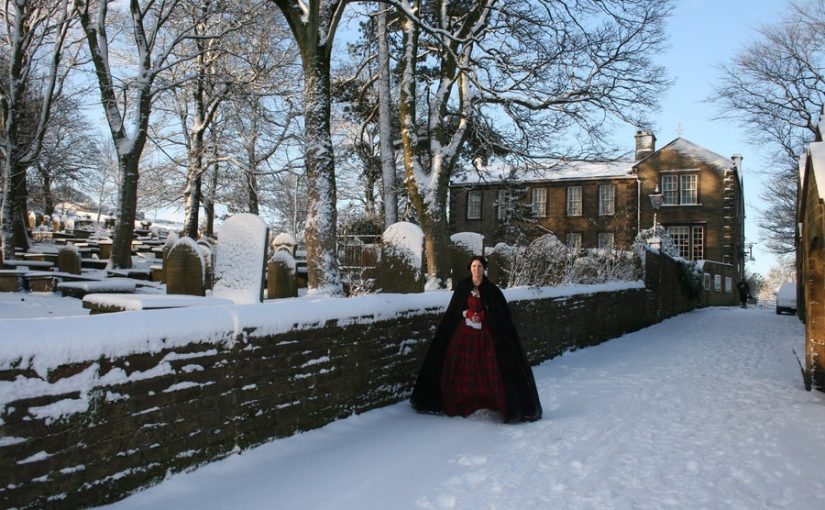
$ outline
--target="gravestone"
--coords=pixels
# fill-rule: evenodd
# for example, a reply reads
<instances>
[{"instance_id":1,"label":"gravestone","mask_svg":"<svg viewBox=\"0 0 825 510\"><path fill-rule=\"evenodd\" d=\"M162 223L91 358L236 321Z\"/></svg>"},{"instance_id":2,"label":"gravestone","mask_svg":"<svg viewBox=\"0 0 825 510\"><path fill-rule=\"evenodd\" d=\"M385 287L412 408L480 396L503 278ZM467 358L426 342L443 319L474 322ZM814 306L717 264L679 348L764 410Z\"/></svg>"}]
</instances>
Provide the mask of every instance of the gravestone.
<instances>
[{"instance_id":1,"label":"gravestone","mask_svg":"<svg viewBox=\"0 0 825 510\"><path fill-rule=\"evenodd\" d=\"M58 271L71 274L81 274L81 253L75 245L64 245L58 251Z\"/></svg>"},{"instance_id":2,"label":"gravestone","mask_svg":"<svg viewBox=\"0 0 825 510\"><path fill-rule=\"evenodd\" d=\"M203 255L205 264L205 275L204 284L206 289L212 289L214 282L214 263L215 245L210 241L204 238L200 238L197 243Z\"/></svg>"},{"instance_id":3,"label":"gravestone","mask_svg":"<svg viewBox=\"0 0 825 510\"><path fill-rule=\"evenodd\" d=\"M214 297L227 298L238 304L261 303L263 296L268 230L262 219L255 214L243 213L231 217L218 228L217 233L218 242L215 248L214 283L212 293Z\"/></svg>"},{"instance_id":4,"label":"gravestone","mask_svg":"<svg viewBox=\"0 0 825 510\"><path fill-rule=\"evenodd\" d=\"M195 241L187 236L178 239L170 249L164 261L164 270L166 281L166 294L179 294L205 296L204 277L204 263L202 251Z\"/></svg>"},{"instance_id":5,"label":"gravestone","mask_svg":"<svg viewBox=\"0 0 825 510\"><path fill-rule=\"evenodd\" d=\"M454 289L458 282L471 275L466 266L471 256L483 254L483 244L484 236L480 234L472 232L460 232L450 236L449 254L450 260L452 289Z\"/></svg>"},{"instance_id":6,"label":"gravestone","mask_svg":"<svg viewBox=\"0 0 825 510\"><path fill-rule=\"evenodd\" d=\"M33 230L37 225L37 217L35 213L33 211L29 211L27 216L27 220L28 228Z\"/></svg>"},{"instance_id":7,"label":"gravestone","mask_svg":"<svg viewBox=\"0 0 825 510\"><path fill-rule=\"evenodd\" d=\"M422 269L423 241L423 233L420 227L408 222L400 222L389 226L385 231L382 237L381 259L378 265L375 288L387 293L414 293L423 292L425 287L425 278Z\"/></svg>"},{"instance_id":8,"label":"gravestone","mask_svg":"<svg viewBox=\"0 0 825 510\"><path fill-rule=\"evenodd\" d=\"M57 215L53 215L51 219L51 227L53 232L57 232L61 231L61 223L59 218Z\"/></svg>"},{"instance_id":9,"label":"gravestone","mask_svg":"<svg viewBox=\"0 0 825 510\"><path fill-rule=\"evenodd\" d=\"M294 257L285 249L281 249L274 252L267 265L267 295L268 299L274 299L290 297L296 297L298 294L296 275L296 265Z\"/></svg>"},{"instance_id":10,"label":"gravestone","mask_svg":"<svg viewBox=\"0 0 825 510\"><path fill-rule=\"evenodd\" d=\"M179 239L179 235L174 232L169 232L161 251L161 268L157 275L153 276L153 280L162 282L166 282L166 260L171 249Z\"/></svg>"}]
</instances>

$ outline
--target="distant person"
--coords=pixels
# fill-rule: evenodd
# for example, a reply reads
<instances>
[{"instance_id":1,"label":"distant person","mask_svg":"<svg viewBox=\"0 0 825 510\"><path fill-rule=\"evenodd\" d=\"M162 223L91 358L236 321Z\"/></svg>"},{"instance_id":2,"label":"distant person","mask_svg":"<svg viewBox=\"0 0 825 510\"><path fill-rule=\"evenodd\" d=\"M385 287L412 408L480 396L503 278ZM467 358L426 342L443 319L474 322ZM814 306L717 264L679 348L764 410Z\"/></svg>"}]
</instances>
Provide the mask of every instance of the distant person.
<instances>
[{"instance_id":1,"label":"distant person","mask_svg":"<svg viewBox=\"0 0 825 510\"><path fill-rule=\"evenodd\" d=\"M747 301L750 296L750 288L749 283L745 280L740 280L737 286L740 298L740 306L743 308L747 308Z\"/></svg>"},{"instance_id":2,"label":"distant person","mask_svg":"<svg viewBox=\"0 0 825 510\"><path fill-rule=\"evenodd\" d=\"M500 289L488 280L484 273L487 266L485 257L473 256L468 266L471 276L458 284L426 355L411 397L413 408L423 412L441 413L451 416L468 416L478 410L487 409L498 412L503 422L534 421L540 419L542 411L532 371L513 322L508 304Z\"/></svg>"}]
</instances>

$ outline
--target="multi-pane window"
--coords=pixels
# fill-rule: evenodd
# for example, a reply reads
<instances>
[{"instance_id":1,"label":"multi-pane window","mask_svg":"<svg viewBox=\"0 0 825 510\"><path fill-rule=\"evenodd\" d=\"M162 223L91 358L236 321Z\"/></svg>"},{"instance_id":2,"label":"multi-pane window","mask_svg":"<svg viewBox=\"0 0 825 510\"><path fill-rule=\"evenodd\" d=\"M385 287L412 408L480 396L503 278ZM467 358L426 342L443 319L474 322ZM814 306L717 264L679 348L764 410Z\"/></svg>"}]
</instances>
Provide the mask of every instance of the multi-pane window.
<instances>
[{"instance_id":1,"label":"multi-pane window","mask_svg":"<svg viewBox=\"0 0 825 510\"><path fill-rule=\"evenodd\" d=\"M512 196L508 190L499 190L497 193L496 207L497 213L497 219L502 220L506 219L509 215L512 208Z\"/></svg>"},{"instance_id":2,"label":"multi-pane window","mask_svg":"<svg viewBox=\"0 0 825 510\"><path fill-rule=\"evenodd\" d=\"M663 197L662 205L694 205L698 204L698 176L695 174L684 174L674 175L661 175L661 190Z\"/></svg>"},{"instance_id":3,"label":"multi-pane window","mask_svg":"<svg viewBox=\"0 0 825 510\"><path fill-rule=\"evenodd\" d=\"M678 205L678 181L676 175L663 175L661 178L662 182L661 191L663 197L662 200L662 205Z\"/></svg>"},{"instance_id":4,"label":"multi-pane window","mask_svg":"<svg viewBox=\"0 0 825 510\"><path fill-rule=\"evenodd\" d=\"M598 249L610 249L614 247L615 238L614 233L606 232L599 232L598 235Z\"/></svg>"},{"instance_id":5,"label":"multi-pane window","mask_svg":"<svg viewBox=\"0 0 825 510\"><path fill-rule=\"evenodd\" d=\"M566 234L566 244L569 248L575 252L579 252L581 250L582 240L582 234L578 232L572 232Z\"/></svg>"},{"instance_id":6,"label":"multi-pane window","mask_svg":"<svg viewBox=\"0 0 825 510\"><path fill-rule=\"evenodd\" d=\"M698 179L696 174L684 174L680 176L680 203L683 205L696 205L698 202L698 192L697 185Z\"/></svg>"},{"instance_id":7,"label":"multi-pane window","mask_svg":"<svg viewBox=\"0 0 825 510\"><path fill-rule=\"evenodd\" d=\"M567 186L567 197L566 208L567 216L582 216L582 186Z\"/></svg>"},{"instance_id":8,"label":"multi-pane window","mask_svg":"<svg viewBox=\"0 0 825 510\"><path fill-rule=\"evenodd\" d=\"M714 291L721 292L722 290L721 283L722 285L721 275L716 274L715 276L714 274Z\"/></svg>"},{"instance_id":9,"label":"multi-pane window","mask_svg":"<svg viewBox=\"0 0 825 510\"><path fill-rule=\"evenodd\" d=\"M672 240L674 246L678 251L680 257L690 260L690 228L687 226L669 226L667 230Z\"/></svg>"},{"instance_id":10,"label":"multi-pane window","mask_svg":"<svg viewBox=\"0 0 825 510\"><path fill-rule=\"evenodd\" d=\"M725 278L725 292L728 293L732 293L733 289L733 281L731 277L727 276Z\"/></svg>"},{"instance_id":11,"label":"multi-pane window","mask_svg":"<svg viewBox=\"0 0 825 510\"><path fill-rule=\"evenodd\" d=\"M692 260L700 260L704 258L704 231L703 227L699 226L692 226Z\"/></svg>"},{"instance_id":12,"label":"multi-pane window","mask_svg":"<svg viewBox=\"0 0 825 510\"><path fill-rule=\"evenodd\" d=\"M615 213L615 185L599 185L599 216L613 216Z\"/></svg>"},{"instance_id":13,"label":"multi-pane window","mask_svg":"<svg viewBox=\"0 0 825 510\"><path fill-rule=\"evenodd\" d=\"M547 188L532 188L532 213L534 217L547 217Z\"/></svg>"},{"instance_id":14,"label":"multi-pane window","mask_svg":"<svg viewBox=\"0 0 825 510\"><path fill-rule=\"evenodd\" d=\"M679 251L679 256L688 260L699 260L704 258L704 227L700 226L668 226L667 231L671 238L675 248Z\"/></svg>"},{"instance_id":15,"label":"multi-pane window","mask_svg":"<svg viewBox=\"0 0 825 510\"><path fill-rule=\"evenodd\" d=\"M466 219L473 220L481 219L482 205L482 190L469 190L467 193L467 202Z\"/></svg>"}]
</instances>

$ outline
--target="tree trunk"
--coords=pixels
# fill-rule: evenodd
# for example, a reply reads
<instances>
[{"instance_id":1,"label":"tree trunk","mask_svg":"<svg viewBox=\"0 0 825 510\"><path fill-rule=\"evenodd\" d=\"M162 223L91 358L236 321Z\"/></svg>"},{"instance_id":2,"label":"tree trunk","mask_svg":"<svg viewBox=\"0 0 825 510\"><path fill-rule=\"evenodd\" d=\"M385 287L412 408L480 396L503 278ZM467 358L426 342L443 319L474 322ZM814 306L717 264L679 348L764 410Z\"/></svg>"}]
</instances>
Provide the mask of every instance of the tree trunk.
<instances>
[{"instance_id":1,"label":"tree trunk","mask_svg":"<svg viewBox=\"0 0 825 510\"><path fill-rule=\"evenodd\" d=\"M52 178L50 172L38 164L37 166L39 174L41 175L43 193L44 209L44 214L50 216L54 210L54 196L52 190Z\"/></svg>"},{"instance_id":2,"label":"tree trunk","mask_svg":"<svg viewBox=\"0 0 825 510\"><path fill-rule=\"evenodd\" d=\"M30 244L27 228L27 208L28 196L26 178L26 167L23 165L19 165L12 171L12 191L14 196L12 210L13 243L15 247L20 249L25 252L29 250Z\"/></svg>"},{"instance_id":3,"label":"tree trunk","mask_svg":"<svg viewBox=\"0 0 825 510\"><path fill-rule=\"evenodd\" d=\"M384 226L388 227L397 222L397 206L395 157L393 147L391 122L392 108L392 100L390 94L390 84L389 53L386 32L386 9L379 4L379 12L377 16L377 28L379 67L379 74L377 85L379 100L379 136L382 177L382 194L384 209Z\"/></svg>"},{"instance_id":4,"label":"tree trunk","mask_svg":"<svg viewBox=\"0 0 825 510\"><path fill-rule=\"evenodd\" d=\"M305 48L304 57L305 92L305 122L306 152L305 157L308 180L308 214L305 233L308 268L308 286L310 293L342 295L343 290L339 275L336 253L337 232L336 187L333 151L330 128L330 62L324 46L313 45L311 49Z\"/></svg>"},{"instance_id":5,"label":"tree trunk","mask_svg":"<svg viewBox=\"0 0 825 510\"><path fill-rule=\"evenodd\" d=\"M117 214L117 220L114 230L112 246L111 264L113 268L132 268L131 247L135 226L137 206L138 170L139 151L122 155L118 155L118 163L121 177L120 190L120 202Z\"/></svg>"},{"instance_id":6,"label":"tree trunk","mask_svg":"<svg viewBox=\"0 0 825 510\"><path fill-rule=\"evenodd\" d=\"M198 239L199 219L199 213L202 196L202 177L203 173L202 142L202 136L199 132L192 135L189 159L189 166L187 178L187 185L184 192L185 204L185 217L183 229L183 235L194 239Z\"/></svg>"},{"instance_id":7,"label":"tree trunk","mask_svg":"<svg viewBox=\"0 0 825 510\"><path fill-rule=\"evenodd\" d=\"M209 165L210 170L208 177L207 193L203 197L204 206L205 226L203 235L214 239L215 203L217 192L220 168L218 162L218 141L215 129L210 129L209 133L212 156Z\"/></svg>"}]
</instances>

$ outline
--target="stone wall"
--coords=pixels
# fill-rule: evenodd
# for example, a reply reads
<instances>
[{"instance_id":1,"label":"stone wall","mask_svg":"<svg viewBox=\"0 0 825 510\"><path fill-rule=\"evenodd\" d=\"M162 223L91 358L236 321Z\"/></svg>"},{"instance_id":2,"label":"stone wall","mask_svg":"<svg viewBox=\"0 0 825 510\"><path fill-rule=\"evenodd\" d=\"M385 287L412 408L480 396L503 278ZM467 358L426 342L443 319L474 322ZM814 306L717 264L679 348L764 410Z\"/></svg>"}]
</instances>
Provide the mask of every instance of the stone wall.
<instances>
[{"instance_id":1,"label":"stone wall","mask_svg":"<svg viewBox=\"0 0 825 510\"><path fill-rule=\"evenodd\" d=\"M315 327L265 334L247 326L233 340L193 342L181 346L168 341L155 351L64 364L47 371L27 367L26 359L6 361L0 371L0 382L34 381L49 389L7 403L0 411L0 508L75 508L108 503L163 480L168 473L190 469L277 438L320 427L334 420L407 399L432 333L447 301L438 306L422 306L389 318L358 315L323 321ZM682 295L673 264L649 253L647 270L661 273L648 279L656 285L594 286L591 293L560 295L523 288L521 296L510 297L514 316L531 362L538 363L573 349L597 344L690 308L695 304ZM96 385L92 390L60 392L61 382L93 373ZM58 419L51 418L50 407L81 405L82 410ZM650 303L659 303L661 310L651 310ZM232 338L232 334L220 332L214 336Z\"/></svg>"}]
</instances>

